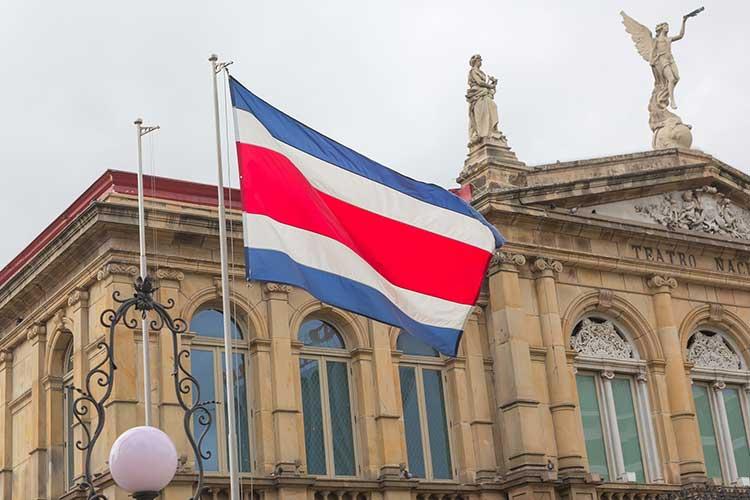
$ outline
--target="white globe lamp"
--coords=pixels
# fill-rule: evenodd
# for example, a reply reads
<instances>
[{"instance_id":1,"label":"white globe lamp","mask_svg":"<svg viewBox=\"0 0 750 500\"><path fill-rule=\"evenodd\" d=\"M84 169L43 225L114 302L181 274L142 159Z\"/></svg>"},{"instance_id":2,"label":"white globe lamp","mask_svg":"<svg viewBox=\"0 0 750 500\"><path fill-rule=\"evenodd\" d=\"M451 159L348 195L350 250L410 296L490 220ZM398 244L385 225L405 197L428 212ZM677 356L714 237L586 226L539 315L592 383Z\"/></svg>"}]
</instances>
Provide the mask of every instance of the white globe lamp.
<instances>
[{"instance_id":1,"label":"white globe lamp","mask_svg":"<svg viewBox=\"0 0 750 500\"><path fill-rule=\"evenodd\" d=\"M128 492L137 500L152 500L156 498L161 490L170 483L176 472L178 461L177 450L167 434L157 428L148 426L139 426L128 430L118 437L112 447L109 458L110 471L115 482L119 487Z\"/></svg>"}]
</instances>

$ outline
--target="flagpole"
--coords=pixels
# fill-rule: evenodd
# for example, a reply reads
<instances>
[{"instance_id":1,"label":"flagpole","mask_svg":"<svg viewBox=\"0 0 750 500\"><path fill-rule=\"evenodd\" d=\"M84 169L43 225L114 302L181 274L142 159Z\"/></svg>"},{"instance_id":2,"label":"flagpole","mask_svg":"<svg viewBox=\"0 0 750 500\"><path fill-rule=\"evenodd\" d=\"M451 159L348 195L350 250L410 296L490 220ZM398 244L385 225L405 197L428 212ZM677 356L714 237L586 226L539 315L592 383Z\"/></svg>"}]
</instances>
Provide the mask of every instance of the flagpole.
<instances>
[{"instance_id":1,"label":"flagpole","mask_svg":"<svg viewBox=\"0 0 750 500\"><path fill-rule=\"evenodd\" d=\"M147 268L145 234L145 215L143 181L142 154L142 136L159 129L159 127L143 126L143 120L139 118L135 120L137 134L138 164L137 182L139 223L140 267L140 277L145 280L148 271ZM148 325L146 318L142 318L143 359L144 371L143 381L144 385L144 404L145 426L152 426L151 414L152 412L151 401L151 380L150 351Z\"/></svg>"},{"instance_id":2,"label":"flagpole","mask_svg":"<svg viewBox=\"0 0 750 500\"><path fill-rule=\"evenodd\" d=\"M213 89L214 113L216 146L217 150L219 231L220 245L222 292L222 301L225 357L226 399L229 456L230 500L239 500L238 451L235 417L233 353L230 323L230 295L228 275L226 221L222 164L221 142L219 112L217 75L231 63L219 62L217 54L213 54L208 58L211 65L211 70Z\"/></svg>"}]
</instances>

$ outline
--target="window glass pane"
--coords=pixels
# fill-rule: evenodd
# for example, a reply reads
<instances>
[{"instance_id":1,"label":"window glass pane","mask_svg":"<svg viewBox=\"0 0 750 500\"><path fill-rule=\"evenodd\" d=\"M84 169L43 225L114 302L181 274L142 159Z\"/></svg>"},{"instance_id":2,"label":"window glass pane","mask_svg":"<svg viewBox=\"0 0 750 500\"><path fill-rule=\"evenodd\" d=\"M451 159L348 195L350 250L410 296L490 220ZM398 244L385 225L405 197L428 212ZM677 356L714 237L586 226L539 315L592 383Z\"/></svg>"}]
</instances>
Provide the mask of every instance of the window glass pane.
<instances>
[{"instance_id":1,"label":"window glass pane","mask_svg":"<svg viewBox=\"0 0 750 500\"><path fill-rule=\"evenodd\" d=\"M415 368L402 366L399 370L405 432L408 460L408 470L414 477L421 478L425 478L425 468L421 426L415 372Z\"/></svg>"},{"instance_id":2,"label":"window glass pane","mask_svg":"<svg viewBox=\"0 0 750 500\"><path fill-rule=\"evenodd\" d=\"M605 447L601 422L601 418L597 396L595 381L593 376L585 375L577 375L576 379L579 398L579 402L590 472L600 474L604 480L609 480L609 473L606 458Z\"/></svg>"},{"instance_id":3,"label":"window glass pane","mask_svg":"<svg viewBox=\"0 0 750 500\"><path fill-rule=\"evenodd\" d=\"M716 438L714 430L714 424L707 386L693 384L692 388L698 421L707 473L710 478L722 478L720 462Z\"/></svg>"},{"instance_id":4,"label":"window glass pane","mask_svg":"<svg viewBox=\"0 0 750 500\"><path fill-rule=\"evenodd\" d=\"M233 359L234 382L235 394L234 402L235 404L235 415L238 450L239 471L243 472L251 472L248 413L247 384L245 370L245 354L233 353ZM223 392L226 402L226 364L224 354L222 353L223 380L222 382ZM228 423L227 414L227 405L224 405L224 421ZM227 437L227 463L229 463L228 450L228 434Z\"/></svg>"},{"instance_id":5,"label":"window glass pane","mask_svg":"<svg viewBox=\"0 0 750 500\"><path fill-rule=\"evenodd\" d=\"M356 475L353 438L352 431L352 422L347 371L347 363L326 361L331 423L331 433L333 437L334 466L336 475L352 476Z\"/></svg>"},{"instance_id":6,"label":"window glass pane","mask_svg":"<svg viewBox=\"0 0 750 500\"><path fill-rule=\"evenodd\" d=\"M197 335L224 339L223 330L223 315L221 311L216 309L204 309L194 315L190 323L190 331ZM242 332L234 319L230 319L230 324L231 334L233 339L243 339Z\"/></svg>"},{"instance_id":7,"label":"window glass pane","mask_svg":"<svg viewBox=\"0 0 750 500\"><path fill-rule=\"evenodd\" d=\"M439 353L435 349L416 337L405 331L402 331L397 340L397 349L401 351L405 354L420 356L438 357Z\"/></svg>"},{"instance_id":8,"label":"window glass pane","mask_svg":"<svg viewBox=\"0 0 750 500\"><path fill-rule=\"evenodd\" d=\"M645 478L638 432L630 380L622 378L616 378L611 381L620 438L625 469L626 472L635 472L637 482L641 483L645 483Z\"/></svg>"},{"instance_id":9,"label":"window glass pane","mask_svg":"<svg viewBox=\"0 0 750 500\"><path fill-rule=\"evenodd\" d=\"M729 425L729 429L734 453L738 476L741 477L750 477L750 451L748 448L747 436L742 413L740 400L738 391L734 388L728 388L723 391L723 397Z\"/></svg>"},{"instance_id":10,"label":"window glass pane","mask_svg":"<svg viewBox=\"0 0 750 500\"><path fill-rule=\"evenodd\" d=\"M441 372L436 370L423 370L422 373L424 385L425 403L430 449L430 456L432 460L432 471L434 479L449 479L453 478L447 424Z\"/></svg>"},{"instance_id":11,"label":"window glass pane","mask_svg":"<svg viewBox=\"0 0 750 500\"><path fill-rule=\"evenodd\" d=\"M192 375L200 385L200 395L194 390L191 395L194 399L199 397L201 401L210 401L216 399L214 377L214 360L212 351L193 349L191 353L191 367ZM202 443L201 451L203 455L210 454L209 458L203 460L205 471L218 471L217 431L216 410L215 405L210 405L207 409L211 416L211 424ZM196 412L194 416L194 430L196 438L200 437L207 427L200 422L206 415L202 412Z\"/></svg>"},{"instance_id":12,"label":"window glass pane","mask_svg":"<svg viewBox=\"0 0 750 500\"><path fill-rule=\"evenodd\" d=\"M341 336L333 326L325 322L318 320L307 320L301 327L299 333L299 339L304 345L308 346L341 349L345 348L344 342Z\"/></svg>"},{"instance_id":13,"label":"window glass pane","mask_svg":"<svg viewBox=\"0 0 750 500\"><path fill-rule=\"evenodd\" d=\"M321 402L320 377L318 361L307 359L300 359L301 387L303 410L307 468L308 474L321 475L326 474L325 445L323 435L323 424Z\"/></svg>"}]
</instances>

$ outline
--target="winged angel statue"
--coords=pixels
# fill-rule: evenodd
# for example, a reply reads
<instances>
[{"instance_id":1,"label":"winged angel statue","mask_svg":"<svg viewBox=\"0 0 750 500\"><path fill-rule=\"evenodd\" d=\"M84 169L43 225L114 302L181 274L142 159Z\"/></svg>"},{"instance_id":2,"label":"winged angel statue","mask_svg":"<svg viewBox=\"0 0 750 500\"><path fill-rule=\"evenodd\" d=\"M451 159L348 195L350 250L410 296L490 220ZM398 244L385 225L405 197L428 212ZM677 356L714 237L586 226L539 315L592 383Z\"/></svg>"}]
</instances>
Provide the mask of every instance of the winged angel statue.
<instances>
[{"instance_id":1,"label":"winged angel statue","mask_svg":"<svg viewBox=\"0 0 750 500\"><path fill-rule=\"evenodd\" d=\"M655 37L648 28L627 15L625 12L621 12L626 30L631 36L639 53L651 66L654 77L654 86L649 105L649 125L654 133L653 144L654 149L681 147L689 148L692 143L691 127L682 123L681 118L667 109L677 109L674 93L675 88L680 78L678 69L672 54L672 42L680 40L684 37L687 18L695 16L705 9L702 7L683 16L681 28L679 34L672 37L668 36L669 27L667 23L661 23L656 26Z\"/></svg>"}]
</instances>

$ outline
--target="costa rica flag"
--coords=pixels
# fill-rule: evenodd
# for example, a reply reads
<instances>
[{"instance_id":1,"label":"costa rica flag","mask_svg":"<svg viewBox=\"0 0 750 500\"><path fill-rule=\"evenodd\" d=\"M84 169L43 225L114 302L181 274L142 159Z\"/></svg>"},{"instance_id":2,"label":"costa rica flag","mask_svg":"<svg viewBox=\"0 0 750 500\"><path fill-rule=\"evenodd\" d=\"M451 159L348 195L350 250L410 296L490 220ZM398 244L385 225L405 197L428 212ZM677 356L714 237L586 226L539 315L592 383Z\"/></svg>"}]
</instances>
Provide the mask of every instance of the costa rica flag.
<instances>
[{"instance_id":1,"label":"costa rica flag","mask_svg":"<svg viewBox=\"0 0 750 500\"><path fill-rule=\"evenodd\" d=\"M408 178L338 143L290 117L253 94L232 77L229 82L234 112L242 204L247 279L285 283L303 288L323 302L404 329L447 356L456 356L464 323L476 301L493 251L505 242L499 232L466 202L443 188Z\"/></svg>"}]
</instances>

